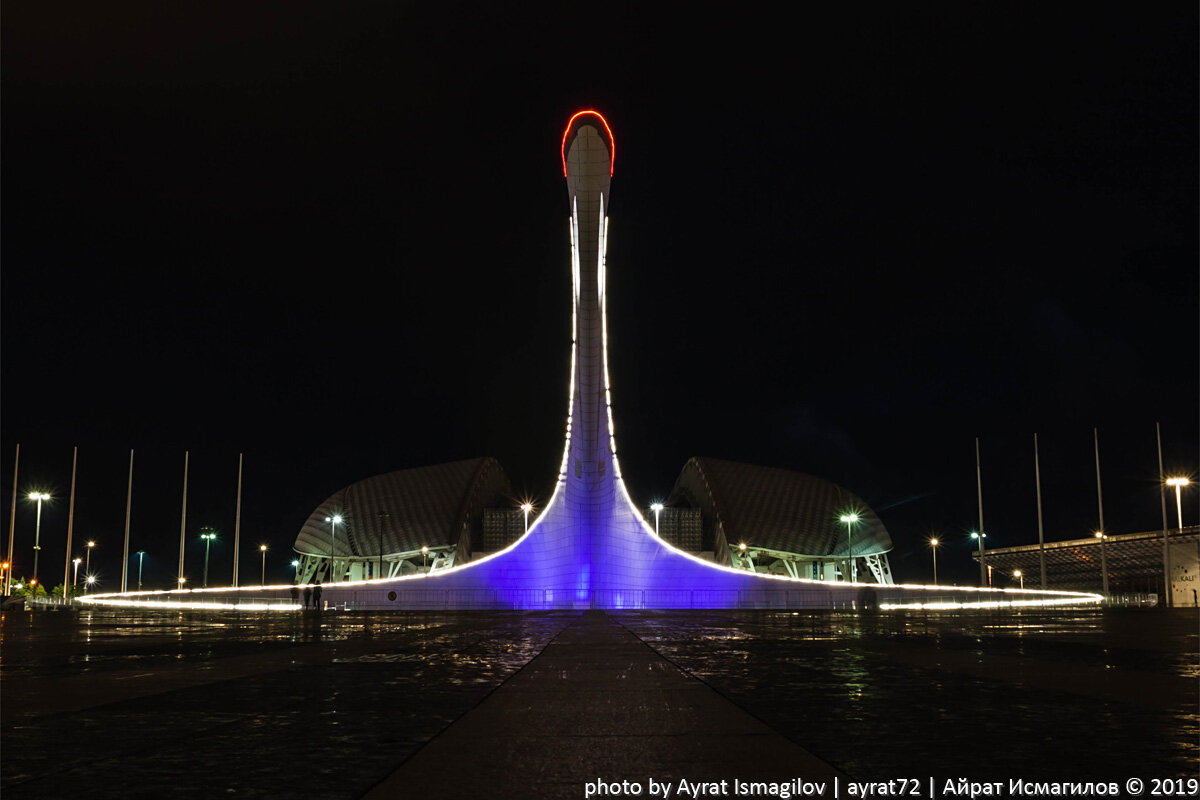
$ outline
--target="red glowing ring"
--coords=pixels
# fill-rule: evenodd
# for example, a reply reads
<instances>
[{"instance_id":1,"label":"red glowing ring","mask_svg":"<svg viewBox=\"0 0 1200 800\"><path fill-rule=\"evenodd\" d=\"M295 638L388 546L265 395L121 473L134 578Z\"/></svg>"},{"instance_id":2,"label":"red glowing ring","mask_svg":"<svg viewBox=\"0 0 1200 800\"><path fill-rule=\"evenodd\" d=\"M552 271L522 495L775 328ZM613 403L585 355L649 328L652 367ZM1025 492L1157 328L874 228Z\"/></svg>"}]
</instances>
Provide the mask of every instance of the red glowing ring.
<instances>
[{"instance_id":1,"label":"red glowing ring","mask_svg":"<svg viewBox=\"0 0 1200 800\"><path fill-rule=\"evenodd\" d=\"M567 138L576 119L584 115L592 115L598 118L603 124L609 138L610 154L610 177L612 177L615 160L615 141L610 127L607 121L602 114L594 110L589 109L577 112L569 120L563 135L561 150L564 177L567 177L567 171L565 159L565 149Z\"/></svg>"}]
</instances>

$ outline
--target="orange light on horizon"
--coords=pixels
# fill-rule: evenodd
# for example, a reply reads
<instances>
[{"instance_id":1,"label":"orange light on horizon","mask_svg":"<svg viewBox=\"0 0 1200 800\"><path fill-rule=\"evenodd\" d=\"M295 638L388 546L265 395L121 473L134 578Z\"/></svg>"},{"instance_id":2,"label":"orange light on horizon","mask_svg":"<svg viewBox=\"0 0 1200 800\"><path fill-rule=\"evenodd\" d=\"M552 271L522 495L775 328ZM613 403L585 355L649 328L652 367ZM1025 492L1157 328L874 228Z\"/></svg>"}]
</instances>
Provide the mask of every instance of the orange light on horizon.
<instances>
[{"instance_id":1,"label":"orange light on horizon","mask_svg":"<svg viewBox=\"0 0 1200 800\"><path fill-rule=\"evenodd\" d=\"M612 176L615 163L615 140L610 127L604 116L597 111L591 109L587 109L576 112L569 120L563 135L561 149L561 153L564 177L567 177L567 170L565 160L565 149L566 141L575 120L584 115L592 115L600 119L608 133L610 145L610 177Z\"/></svg>"}]
</instances>

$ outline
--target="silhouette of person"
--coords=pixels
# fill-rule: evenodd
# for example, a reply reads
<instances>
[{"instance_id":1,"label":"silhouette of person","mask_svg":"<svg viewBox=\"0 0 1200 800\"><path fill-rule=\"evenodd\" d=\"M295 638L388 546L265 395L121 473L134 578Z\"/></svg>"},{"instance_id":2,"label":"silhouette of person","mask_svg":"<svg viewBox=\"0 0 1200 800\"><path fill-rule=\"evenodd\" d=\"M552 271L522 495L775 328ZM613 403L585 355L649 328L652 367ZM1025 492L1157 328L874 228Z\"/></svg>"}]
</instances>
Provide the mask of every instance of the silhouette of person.
<instances>
[{"instance_id":1,"label":"silhouette of person","mask_svg":"<svg viewBox=\"0 0 1200 800\"><path fill-rule=\"evenodd\" d=\"M321 596L322 590L321 582L318 579L313 587L314 606L318 612L322 610Z\"/></svg>"},{"instance_id":2,"label":"silhouette of person","mask_svg":"<svg viewBox=\"0 0 1200 800\"><path fill-rule=\"evenodd\" d=\"M292 584L290 591L291 598L293 603L298 603L300 595L300 590L298 584Z\"/></svg>"},{"instance_id":3,"label":"silhouette of person","mask_svg":"<svg viewBox=\"0 0 1200 800\"><path fill-rule=\"evenodd\" d=\"M306 611L310 606L311 599L312 595L312 587L309 585L305 585L303 589L303 604Z\"/></svg>"}]
</instances>

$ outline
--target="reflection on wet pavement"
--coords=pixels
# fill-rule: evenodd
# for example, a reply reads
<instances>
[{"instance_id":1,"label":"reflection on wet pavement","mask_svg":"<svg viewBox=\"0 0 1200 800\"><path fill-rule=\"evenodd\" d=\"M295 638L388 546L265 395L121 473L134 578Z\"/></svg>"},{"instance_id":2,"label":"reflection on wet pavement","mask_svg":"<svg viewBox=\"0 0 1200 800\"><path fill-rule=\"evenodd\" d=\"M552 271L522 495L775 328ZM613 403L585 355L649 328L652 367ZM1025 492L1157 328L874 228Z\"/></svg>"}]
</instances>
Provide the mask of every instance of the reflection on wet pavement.
<instances>
[{"instance_id":1,"label":"reflection on wet pavement","mask_svg":"<svg viewBox=\"0 0 1200 800\"><path fill-rule=\"evenodd\" d=\"M359 797L538 654L578 614L473 612L293 614L214 612L152 613L100 610L77 612L5 612L0 632L3 755L0 788L46 796L120 797ZM1198 755L1196 614L1088 610L862 615L834 612L620 612L611 616L660 653L817 756L860 779L932 775L986 780L1019 777L1145 778L1195 774Z\"/></svg>"},{"instance_id":2,"label":"reflection on wet pavement","mask_svg":"<svg viewBox=\"0 0 1200 800\"><path fill-rule=\"evenodd\" d=\"M1103 778L1194 776L1200 755L1197 677L1197 618L1195 614L1090 609L1070 612L943 613L915 612L872 616L823 612L640 612L619 614L617 619L668 659L697 676L802 746L853 776L868 778L911 775L999 780L1016 777Z\"/></svg>"},{"instance_id":3,"label":"reflection on wet pavement","mask_svg":"<svg viewBox=\"0 0 1200 800\"><path fill-rule=\"evenodd\" d=\"M165 615L94 611L5 614L3 626L3 788L45 796L136 797L288 796L357 797L538 653L574 617L542 614L327 614L318 622L313 615L190 613ZM21 694L28 691L56 703L54 687L84 680L98 692L90 707L44 715ZM168 689L141 697L123 698L124 684L153 681L166 681ZM224 680L225 664L241 664L249 674Z\"/></svg>"}]
</instances>

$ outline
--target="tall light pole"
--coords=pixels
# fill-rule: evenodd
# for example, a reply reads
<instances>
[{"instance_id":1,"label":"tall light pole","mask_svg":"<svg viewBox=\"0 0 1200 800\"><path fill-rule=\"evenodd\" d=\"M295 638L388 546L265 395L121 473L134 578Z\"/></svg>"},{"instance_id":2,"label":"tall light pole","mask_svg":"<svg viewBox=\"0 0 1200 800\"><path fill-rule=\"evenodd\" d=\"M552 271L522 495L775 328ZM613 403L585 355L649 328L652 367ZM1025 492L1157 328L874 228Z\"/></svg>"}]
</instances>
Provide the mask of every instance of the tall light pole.
<instances>
[{"instance_id":1,"label":"tall light pole","mask_svg":"<svg viewBox=\"0 0 1200 800\"><path fill-rule=\"evenodd\" d=\"M242 501L242 486L243 454L239 453L238 481L235 511L234 546L233 572L232 585L235 589L239 584L239 566L238 561L240 550L240 517Z\"/></svg>"},{"instance_id":2,"label":"tall light pole","mask_svg":"<svg viewBox=\"0 0 1200 800\"><path fill-rule=\"evenodd\" d=\"M86 544L87 549L86 552L85 571L85 575L91 575L90 564L90 558L95 545L95 540L89 540Z\"/></svg>"},{"instance_id":3,"label":"tall light pole","mask_svg":"<svg viewBox=\"0 0 1200 800\"><path fill-rule=\"evenodd\" d=\"M1017 578L1020 582L1020 587L1023 591L1024 587L1023 576L1023 572L1019 569L1013 571L1013 576Z\"/></svg>"},{"instance_id":4,"label":"tall light pole","mask_svg":"<svg viewBox=\"0 0 1200 800\"><path fill-rule=\"evenodd\" d=\"M1177 513L1178 527L1181 531L1183 527L1182 520L1181 491L1182 487L1190 485L1191 481L1186 477L1169 478L1166 482L1168 486L1174 486L1177 500Z\"/></svg>"},{"instance_id":5,"label":"tall light pole","mask_svg":"<svg viewBox=\"0 0 1200 800\"><path fill-rule=\"evenodd\" d=\"M421 547L421 551L423 559L423 571L427 572L427 555L429 551L429 547L424 545Z\"/></svg>"},{"instance_id":6,"label":"tall light pole","mask_svg":"<svg viewBox=\"0 0 1200 800\"><path fill-rule=\"evenodd\" d=\"M78 568L82 560L81 558L75 557L72 561L74 567L74 571L72 585L74 590L77 586Z\"/></svg>"},{"instance_id":7,"label":"tall light pole","mask_svg":"<svg viewBox=\"0 0 1200 800\"><path fill-rule=\"evenodd\" d=\"M660 529L659 525L660 521L660 514L664 507L662 503L655 502L650 506L655 515L655 535L660 537Z\"/></svg>"},{"instance_id":8,"label":"tall light pole","mask_svg":"<svg viewBox=\"0 0 1200 800\"><path fill-rule=\"evenodd\" d=\"M52 499L49 494L35 491L28 494L28 499L37 503L35 534L34 559L33 568L33 577L36 581L38 577L38 559L40 551L40 525L43 501Z\"/></svg>"},{"instance_id":9,"label":"tall light pole","mask_svg":"<svg viewBox=\"0 0 1200 800\"><path fill-rule=\"evenodd\" d=\"M988 584L987 573L985 566L983 541L985 528L983 518L982 483L981 474L980 441L976 436L975 445L977 484L979 532L978 540L979 544L980 578L980 588L986 588Z\"/></svg>"},{"instance_id":10,"label":"tall light pole","mask_svg":"<svg viewBox=\"0 0 1200 800\"><path fill-rule=\"evenodd\" d=\"M849 514L845 514L840 517L840 521L844 522L847 526L848 548L848 557L850 561L850 572L851 582L856 582L856 566L853 555L852 548L852 525L859 521L859 516L854 512Z\"/></svg>"},{"instance_id":11,"label":"tall light pole","mask_svg":"<svg viewBox=\"0 0 1200 800\"><path fill-rule=\"evenodd\" d=\"M217 534L211 527L204 527L200 537L205 543L205 562L203 576L203 587L207 589L207 584L209 560L210 549L211 543L217 538Z\"/></svg>"},{"instance_id":12,"label":"tall light pole","mask_svg":"<svg viewBox=\"0 0 1200 800\"><path fill-rule=\"evenodd\" d=\"M520 506L524 516L524 531L527 535L529 528L529 516L533 507L531 503L527 502Z\"/></svg>"},{"instance_id":13,"label":"tall light pole","mask_svg":"<svg viewBox=\"0 0 1200 800\"><path fill-rule=\"evenodd\" d=\"M185 544L187 509L187 498L188 476L189 452L185 450L185 460L184 469L180 537L180 544L177 576L180 590L185 582L184 566Z\"/></svg>"},{"instance_id":14,"label":"tall light pole","mask_svg":"<svg viewBox=\"0 0 1200 800\"><path fill-rule=\"evenodd\" d=\"M78 454L78 446L73 448L73 456L68 509L67 532L67 538L64 556L63 596L66 600L67 592L67 581L72 551L74 520L74 512Z\"/></svg>"},{"instance_id":15,"label":"tall light pole","mask_svg":"<svg viewBox=\"0 0 1200 800\"><path fill-rule=\"evenodd\" d=\"M1040 477L1040 464L1038 448L1038 436L1035 432L1034 439L1035 473L1039 545L1040 586L1045 591L1047 582L1046 575L1046 567L1042 501L1042 497Z\"/></svg>"},{"instance_id":16,"label":"tall light pole","mask_svg":"<svg viewBox=\"0 0 1200 800\"><path fill-rule=\"evenodd\" d=\"M261 580L261 585L265 587L265 564L268 547L266 544L261 544L259 549L262 557Z\"/></svg>"},{"instance_id":17,"label":"tall light pole","mask_svg":"<svg viewBox=\"0 0 1200 800\"><path fill-rule=\"evenodd\" d=\"M1107 537L1102 531L1096 531L1094 535L1100 542L1101 567L1102 575L1102 592L1106 597L1108 594L1108 579L1105 546L1104 544Z\"/></svg>"},{"instance_id":18,"label":"tall light pole","mask_svg":"<svg viewBox=\"0 0 1200 800\"><path fill-rule=\"evenodd\" d=\"M130 455L129 472L127 488L127 496L122 567L121 578L121 592L127 592L128 563L130 536L133 465L134 452L131 448Z\"/></svg>"},{"instance_id":19,"label":"tall light pole","mask_svg":"<svg viewBox=\"0 0 1200 800\"><path fill-rule=\"evenodd\" d=\"M336 526L342 522L344 518L340 515L336 514L330 517L326 517L326 522L330 523L331 527L330 562L329 582L334 582L335 547L336 531Z\"/></svg>"},{"instance_id":20,"label":"tall light pole","mask_svg":"<svg viewBox=\"0 0 1200 800\"><path fill-rule=\"evenodd\" d=\"M936 587L938 585L937 570L937 560L936 555L939 542L938 538L934 537L929 540L929 544L931 548L933 561L933 582Z\"/></svg>"},{"instance_id":21,"label":"tall light pole","mask_svg":"<svg viewBox=\"0 0 1200 800\"><path fill-rule=\"evenodd\" d=\"M19 470L19 459L20 447L19 442L16 446L16 453L14 465L14 477L10 510L10 521L8 546L6 564L5 568L6 572L3 585L3 595L11 595L12 573L11 567L14 559L15 527L15 516L17 503L18 485L17 481Z\"/></svg>"},{"instance_id":22,"label":"tall light pole","mask_svg":"<svg viewBox=\"0 0 1200 800\"><path fill-rule=\"evenodd\" d=\"M138 580L138 590L140 591L142 588L142 573L143 561L145 553L145 550L141 550L136 553L139 557Z\"/></svg>"}]
</instances>

